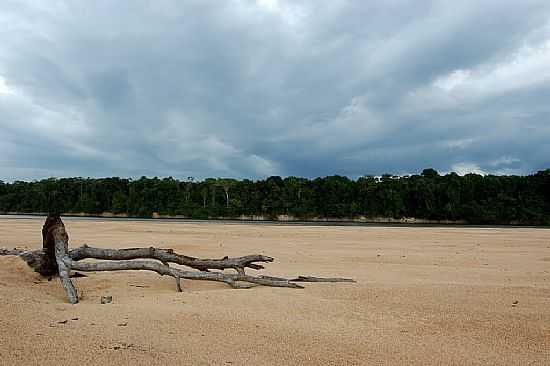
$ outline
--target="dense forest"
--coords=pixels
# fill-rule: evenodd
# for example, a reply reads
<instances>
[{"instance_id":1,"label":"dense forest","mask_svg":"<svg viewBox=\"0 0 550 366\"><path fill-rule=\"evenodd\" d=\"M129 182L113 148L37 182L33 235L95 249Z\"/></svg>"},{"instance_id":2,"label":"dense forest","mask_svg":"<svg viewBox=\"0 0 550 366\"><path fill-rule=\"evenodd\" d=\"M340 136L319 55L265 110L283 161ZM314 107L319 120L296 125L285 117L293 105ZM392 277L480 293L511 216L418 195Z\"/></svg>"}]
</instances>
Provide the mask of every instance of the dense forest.
<instances>
[{"instance_id":1,"label":"dense forest","mask_svg":"<svg viewBox=\"0 0 550 366\"><path fill-rule=\"evenodd\" d=\"M303 220L313 219L404 218L463 221L474 224L550 224L550 169L527 176L500 176L471 174L460 176L454 173L443 175L432 169L425 169L420 175L400 176L384 175L380 177L366 176L354 180L343 176L331 176L313 179L273 176L263 180L206 179L198 182L191 177L182 181L171 178L142 178L137 179L107 178L53 178L30 182L16 181L12 183L0 182L0 212L37 213L55 210L65 214L80 213L95 215L110 213L149 218L154 215L176 215L197 219L226 217L231 218L256 216L274 220L281 215Z\"/></svg>"}]
</instances>

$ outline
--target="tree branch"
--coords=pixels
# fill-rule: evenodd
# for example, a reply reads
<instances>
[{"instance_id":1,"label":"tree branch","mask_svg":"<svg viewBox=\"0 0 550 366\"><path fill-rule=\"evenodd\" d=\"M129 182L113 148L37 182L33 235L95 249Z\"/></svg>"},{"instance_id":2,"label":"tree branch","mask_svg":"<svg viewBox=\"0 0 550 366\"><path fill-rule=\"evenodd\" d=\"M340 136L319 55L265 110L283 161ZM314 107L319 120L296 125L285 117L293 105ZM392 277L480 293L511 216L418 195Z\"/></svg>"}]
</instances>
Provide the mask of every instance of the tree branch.
<instances>
[{"instance_id":1,"label":"tree branch","mask_svg":"<svg viewBox=\"0 0 550 366\"><path fill-rule=\"evenodd\" d=\"M288 281L295 282L346 282L355 283L356 281L352 279L348 278L325 278L309 276L299 276L297 277Z\"/></svg>"},{"instance_id":2,"label":"tree branch","mask_svg":"<svg viewBox=\"0 0 550 366\"><path fill-rule=\"evenodd\" d=\"M206 271L212 269L217 269L221 270L230 268L235 269L237 273L244 274L244 268L251 268L257 270L265 268L256 262L261 262L265 263L274 261L274 258L262 255L250 255L232 258L226 257L219 259L201 259L175 253L172 249L161 249L153 247L143 248L109 249L91 247L85 244L68 252L69 258L76 261L88 258L114 260L149 259L155 259L165 263L173 263L182 265L202 271Z\"/></svg>"},{"instance_id":3,"label":"tree branch","mask_svg":"<svg viewBox=\"0 0 550 366\"><path fill-rule=\"evenodd\" d=\"M235 282L247 282L265 286L293 288L303 288L303 287L288 280L289 279L279 278L274 279L268 278L237 274L227 274L220 272L190 271L186 271L176 268L167 266L157 262L152 261L132 260L122 260L118 261L114 260L90 262L82 262L74 261L67 257L64 260L65 264L72 269L86 272L128 270L143 270L152 271L164 276L167 275L176 278L181 278L195 280L205 280L223 282L235 288L241 288L243 287Z\"/></svg>"},{"instance_id":4,"label":"tree branch","mask_svg":"<svg viewBox=\"0 0 550 366\"><path fill-rule=\"evenodd\" d=\"M78 303L78 296L77 291L70 279L71 262L67 255L66 241L60 240L56 240L55 245L55 255L57 263L60 280L67 294L70 303L74 304Z\"/></svg>"}]
</instances>

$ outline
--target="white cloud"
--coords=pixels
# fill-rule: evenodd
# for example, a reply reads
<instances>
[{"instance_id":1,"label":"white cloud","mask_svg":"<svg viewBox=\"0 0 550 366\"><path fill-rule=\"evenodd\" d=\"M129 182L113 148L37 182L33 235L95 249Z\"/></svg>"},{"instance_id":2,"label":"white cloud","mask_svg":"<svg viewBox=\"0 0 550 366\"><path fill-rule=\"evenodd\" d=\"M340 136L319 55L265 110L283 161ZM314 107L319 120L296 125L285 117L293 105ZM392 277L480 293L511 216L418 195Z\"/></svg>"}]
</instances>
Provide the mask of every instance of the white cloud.
<instances>
[{"instance_id":1,"label":"white cloud","mask_svg":"<svg viewBox=\"0 0 550 366\"><path fill-rule=\"evenodd\" d=\"M270 11L278 13L281 12L281 5L279 1L277 0L257 0L256 2L259 6L264 8Z\"/></svg>"},{"instance_id":2,"label":"white cloud","mask_svg":"<svg viewBox=\"0 0 550 366\"><path fill-rule=\"evenodd\" d=\"M473 173L482 175L486 175L489 174L485 171L481 169L479 165L475 163L465 162L460 162L462 163L453 164L451 167L451 171L456 173L459 175L465 175L471 173Z\"/></svg>"},{"instance_id":3,"label":"white cloud","mask_svg":"<svg viewBox=\"0 0 550 366\"><path fill-rule=\"evenodd\" d=\"M304 8L298 2L294 1L289 2L278 0L256 0L257 6L261 9L278 16L288 25L293 26L298 26L303 20L306 16L306 12Z\"/></svg>"},{"instance_id":4,"label":"white cloud","mask_svg":"<svg viewBox=\"0 0 550 366\"><path fill-rule=\"evenodd\" d=\"M506 165L510 165L518 163L522 161L519 159L507 156L503 156L499 158L491 161L489 163L490 166L495 167Z\"/></svg>"},{"instance_id":5,"label":"white cloud","mask_svg":"<svg viewBox=\"0 0 550 366\"><path fill-rule=\"evenodd\" d=\"M280 175L280 169L277 163L266 158L253 154L245 158L246 163L249 169L259 176L264 177L274 175Z\"/></svg>"},{"instance_id":6,"label":"white cloud","mask_svg":"<svg viewBox=\"0 0 550 366\"><path fill-rule=\"evenodd\" d=\"M0 95L5 95L14 94L14 90L7 86L6 81L0 74Z\"/></svg>"},{"instance_id":7,"label":"white cloud","mask_svg":"<svg viewBox=\"0 0 550 366\"><path fill-rule=\"evenodd\" d=\"M439 77L433 82L433 86L441 89L447 92L450 92L457 87L465 83L471 75L471 70L455 70L449 74Z\"/></svg>"},{"instance_id":8,"label":"white cloud","mask_svg":"<svg viewBox=\"0 0 550 366\"><path fill-rule=\"evenodd\" d=\"M461 139L451 139L442 141L438 143L436 143L436 146L441 147L452 149L465 149L469 147L473 144L479 139L475 138L463 138Z\"/></svg>"},{"instance_id":9,"label":"white cloud","mask_svg":"<svg viewBox=\"0 0 550 366\"><path fill-rule=\"evenodd\" d=\"M478 102L484 99L520 90L550 83L550 39L540 44L521 47L511 55L499 61L480 65L472 69L458 69L438 77L429 86L415 90L410 96L421 104L428 104L436 107L459 107L461 103Z\"/></svg>"}]
</instances>

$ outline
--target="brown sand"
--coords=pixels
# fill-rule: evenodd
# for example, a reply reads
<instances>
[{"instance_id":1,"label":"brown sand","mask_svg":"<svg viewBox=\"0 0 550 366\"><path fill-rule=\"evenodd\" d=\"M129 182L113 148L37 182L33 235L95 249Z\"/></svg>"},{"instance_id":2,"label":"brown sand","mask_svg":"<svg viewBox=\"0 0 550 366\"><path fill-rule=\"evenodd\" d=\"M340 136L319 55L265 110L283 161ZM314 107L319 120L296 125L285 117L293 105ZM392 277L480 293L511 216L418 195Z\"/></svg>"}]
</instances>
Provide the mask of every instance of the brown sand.
<instances>
[{"instance_id":1,"label":"brown sand","mask_svg":"<svg viewBox=\"0 0 550 366\"><path fill-rule=\"evenodd\" d=\"M265 288L235 291L217 283L184 281L185 293L176 293L173 279L143 272L92 273L89 277L76 279L76 285L84 297L79 305L68 305L59 281L42 279L16 257L0 257L0 365L83 365L484 365L550 365L550 231L542 229L335 227L179 223L175 222L85 221L65 221L73 246L87 243L99 246L120 247L155 245L173 248L182 253L203 257L236 256L260 252L277 259L268 266L267 274L290 276L300 274L353 277L358 284L308 284L305 290ZM42 219L0 219L0 247L39 247ZM105 305L99 304L101 295L113 295L114 303Z\"/></svg>"}]
</instances>

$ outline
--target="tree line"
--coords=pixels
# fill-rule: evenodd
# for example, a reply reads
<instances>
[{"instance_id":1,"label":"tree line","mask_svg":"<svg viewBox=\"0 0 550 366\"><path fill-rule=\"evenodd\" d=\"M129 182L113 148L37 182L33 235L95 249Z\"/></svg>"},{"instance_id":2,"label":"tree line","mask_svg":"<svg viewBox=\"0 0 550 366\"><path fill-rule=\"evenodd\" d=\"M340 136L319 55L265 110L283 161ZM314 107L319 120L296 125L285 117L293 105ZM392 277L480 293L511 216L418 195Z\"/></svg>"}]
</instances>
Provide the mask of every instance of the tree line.
<instances>
[{"instance_id":1,"label":"tree line","mask_svg":"<svg viewBox=\"0 0 550 366\"><path fill-rule=\"evenodd\" d=\"M178 215L195 219L249 216L260 216L267 219L276 219L280 214L303 220L319 218L333 219L376 218L411 218L431 220L459 220L474 224L517 224L550 225L550 169L526 176L502 176L470 174L460 176L454 173L443 175L432 169L424 169L420 175L395 176L387 174L379 177L365 176L355 179L336 175L313 179L273 176L263 180L211 178L196 182L192 177L181 180L171 178L150 178L128 179L115 177L107 178L51 178L33 182L17 181L10 183L0 181L0 212L35 213L57 211L64 214L77 213L96 215L107 213L122 214L138 217L150 217L154 214L172 216Z\"/></svg>"}]
</instances>

